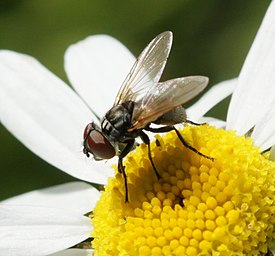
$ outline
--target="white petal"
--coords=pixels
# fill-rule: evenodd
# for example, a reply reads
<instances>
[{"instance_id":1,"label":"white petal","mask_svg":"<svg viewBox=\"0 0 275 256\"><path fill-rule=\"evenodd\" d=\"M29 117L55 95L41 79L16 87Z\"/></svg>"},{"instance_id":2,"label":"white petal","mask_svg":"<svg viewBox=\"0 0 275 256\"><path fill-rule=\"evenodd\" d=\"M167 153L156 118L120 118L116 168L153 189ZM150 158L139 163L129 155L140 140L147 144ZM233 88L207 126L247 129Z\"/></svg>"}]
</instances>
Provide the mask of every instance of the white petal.
<instances>
[{"instance_id":1,"label":"white petal","mask_svg":"<svg viewBox=\"0 0 275 256\"><path fill-rule=\"evenodd\" d=\"M96 189L90 185L83 182L72 182L47 188L33 191L17 196L8 199L1 202L2 204L16 205L45 206L55 208L71 210L72 209L78 212L83 215L93 209L96 203L100 196L100 192Z\"/></svg>"},{"instance_id":2,"label":"white petal","mask_svg":"<svg viewBox=\"0 0 275 256\"><path fill-rule=\"evenodd\" d=\"M105 183L108 176L113 172L103 162L87 161L85 155L81 152L82 148L83 132L85 126L94 117L87 107L74 92L65 83L55 76L34 59L28 56L9 51L0 51L0 115L1 121L6 128L27 147L46 161L75 177L88 181L92 181L98 183Z\"/></svg>"},{"instance_id":3,"label":"white petal","mask_svg":"<svg viewBox=\"0 0 275 256\"><path fill-rule=\"evenodd\" d=\"M236 89L233 94L229 109L227 120L227 128L230 129L237 130L238 134L244 134L254 126L267 112L274 102L275 96L275 26L275 1L272 1L263 21L241 71Z\"/></svg>"},{"instance_id":4,"label":"white petal","mask_svg":"<svg viewBox=\"0 0 275 256\"><path fill-rule=\"evenodd\" d=\"M92 249L88 250L89 249L69 249L56 253L48 255L49 256L91 256L93 251Z\"/></svg>"},{"instance_id":5,"label":"white petal","mask_svg":"<svg viewBox=\"0 0 275 256\"><path fill-rule=\"evenodd\" d=\"M131 68L135 60L135 58L125 46L115 39L106 35L97 35L95 36L91 36L69 47L65 54L65 69L72 85L80 95L91 107L101 118L112 106L117 93L121 85Z\"/></svg>"},{"instance_id":6,"label":"white petal","mask_svg":"<svg viewBox=\"0 0 275 256\"><path fill-rule=\"evenodd\" d=\"M92 229L90 219L77 213L65 210L44 207L16 206L6 205L0 204L0 255L11 256L19 255L26 256L35 256L44 255L63 250L76 244L88 238L90 235Z\"/></svg>"},{"instance_id":7,"label":"white petal","mask_svg":"<svg viewBox=\"0 0 275 256\"><path fill-rule=\"evenodd\" d=\"M263 151L269 148L274 145L275 145L275 105L273 105L273 109L270 109L270 113L269 111L258 123L255 127L253 131L251 136L254 140L256 146L257 145Z\"/></svg>"},{"instance_id":8,"label":"white petal","mask_svg":"<svg viewBox=\"0 0 275 256\"><path fill-rule=\"evenodd\" d=\"M195 121L199 120L199 119L217 104L231 94L235 88L237 83L237 78L232 79L224 81L216 85L211 87L211 89L202 96L197 102L187 109L187 113L188 119Z\"/></svg>"}]
</instances>

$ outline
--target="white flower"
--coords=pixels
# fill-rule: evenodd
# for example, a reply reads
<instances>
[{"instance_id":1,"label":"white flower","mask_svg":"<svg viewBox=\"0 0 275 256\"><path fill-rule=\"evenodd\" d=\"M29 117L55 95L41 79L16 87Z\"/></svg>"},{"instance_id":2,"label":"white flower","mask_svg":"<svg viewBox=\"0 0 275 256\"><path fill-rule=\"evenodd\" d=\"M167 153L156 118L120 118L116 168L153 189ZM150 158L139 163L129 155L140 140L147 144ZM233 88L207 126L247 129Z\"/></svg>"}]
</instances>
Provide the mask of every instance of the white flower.
<instances>
[{"instance_id":1,"label":"white flower","mask_svg":"<svg viewBox=\"0 0 275 256\"><path fill-rule=\"evenodd\" d=\"M90 37L68 48L65 57L65 68L75 92L32 57L6 50L0 51L0 113L1 123L16 137L31 150L46 161L69 174L84 181L105 184L108 177L114 175L110 165L116 162L115 158L107 162L87 161L81 151L81 143L84 126L92 120L97 120L91 109L100 117L112 106L118 88L129 71L135 59L131 53L115 39L105 35L99 35ZM84 240L89 237L92 229L89 218L83 215L92 210L99 196L99 192L91 186L83 182L74 182L41 190L35 191L3 201L0 206L0 255L44 255L55 253L54 255L89 255L92 251L81 249L66 249ZM275 79L275 3L272 1L259 31L238 78L223 82L209 90L197 103L187 110L190 119L195 121L200 119L216 104L231 93L236 86L229 108L226 128L235 130L240 134L244 134L254 127L252 137L257 145L263 150L267 149L275 144ZM224 122L210 118L211 123L223 126Z\"/></svg>"}]
</instances>

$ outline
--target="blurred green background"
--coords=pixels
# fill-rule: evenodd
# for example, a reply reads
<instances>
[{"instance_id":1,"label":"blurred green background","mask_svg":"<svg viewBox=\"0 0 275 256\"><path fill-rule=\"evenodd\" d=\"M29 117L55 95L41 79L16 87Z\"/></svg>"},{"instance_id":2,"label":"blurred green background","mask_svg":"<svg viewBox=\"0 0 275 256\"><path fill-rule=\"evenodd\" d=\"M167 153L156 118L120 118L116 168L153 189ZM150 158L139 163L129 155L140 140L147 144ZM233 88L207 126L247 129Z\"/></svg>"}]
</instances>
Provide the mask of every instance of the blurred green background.
<instances>
[{"instance_id":1,"label":"blurred green background","mask_svg":"<svg viewBox=\"0 0 275 256\"><path fill-rule=\"evenodd\" d=\"M109 34L115 37L125 44L135 55L139 54L150 40L159 33L166 30L171 30L174 34L174 43L163 79L194 74L200 74L210 76L210 86L220 81L237 76L267 8L271 0L245 0L241 1L217 0L200 0L196 1L174 0L111 1L105 0L24 0L0 0L0 48L14 50L32 55L61 78L67 81L63 66L63 57L66 47L92 34ZM0 190L0 200L24 192L74 180L73 178L46 163L27 149L10 134L4 127L0 124L0 153L1 167ZM226 115L226 109L229 98L212 110L210 115L224 119Z\"/></svg>"}]
</instances>

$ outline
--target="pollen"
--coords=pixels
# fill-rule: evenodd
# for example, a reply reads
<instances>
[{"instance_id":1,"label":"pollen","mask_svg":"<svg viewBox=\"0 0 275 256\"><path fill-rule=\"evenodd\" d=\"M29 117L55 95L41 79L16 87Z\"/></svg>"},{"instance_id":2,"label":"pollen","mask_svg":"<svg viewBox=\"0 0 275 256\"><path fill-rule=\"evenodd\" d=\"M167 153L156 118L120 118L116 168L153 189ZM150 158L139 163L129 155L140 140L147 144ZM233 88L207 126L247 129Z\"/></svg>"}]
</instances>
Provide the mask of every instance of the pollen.
<instances>
[{"instance_id":1,"label":"pollen","mask_svg":"<svg viewBox=\"0 0 275 256\"><path fill-rule=\"evenodd\" d=\"M275 233L274 225L275 221L275 163L269 160L266 154L262 155L258 147L253 145L253 139L242 136L238 136L232 131L227 131L206 125L199 126L187 126L180 131L186 141L204 155L212 157L213 161L196 153L182 145L175 132L170 132L162 136L156 135L157 142L151 141L151 151L154 163L161 177L157 179L148 157L147 145L142 144L129 154L124 161L129 191L129 202L125 204L125 190L123 176L116 171L116 176L109 180L91 216L94 228L91 235L94 254L98 256L117 255L224 255L266 255Z\"/></svg>"}]
</instances>

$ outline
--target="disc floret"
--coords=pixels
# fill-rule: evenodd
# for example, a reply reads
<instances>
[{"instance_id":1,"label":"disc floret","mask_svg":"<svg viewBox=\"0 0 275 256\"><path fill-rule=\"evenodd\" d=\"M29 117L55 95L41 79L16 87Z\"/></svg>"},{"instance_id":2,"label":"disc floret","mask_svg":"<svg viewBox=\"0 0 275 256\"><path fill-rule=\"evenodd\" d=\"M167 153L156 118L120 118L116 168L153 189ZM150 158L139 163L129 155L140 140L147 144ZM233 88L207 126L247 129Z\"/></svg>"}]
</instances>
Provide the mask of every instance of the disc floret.
<instances>
[{"instance_id":1,"label":"disc floret","mask_svg":"<svg viewBox=\"0 0 275 256\"><path fill-rule=\"evenodd\" d=\"M263 255L268 251L268 247L274 234L275 192L274 182L275 176L275 163L267 159L253 143L252 139L237 135L232 131L226 131L206 125L200 126L187 126L181 132L188 143L204 154L213 157L214 161L202 157L183 146L174 132L168 133L164 136L156 136L157 141L150 142L154 162L161 176L158 180L147 157L147 146L142 144L126 158L124 164L127 172L129 192L129 203L125 203L125 193L122 175L117 173L115 178L110 178L94 211L92 218L94 229L92 233L95 255L244 255Z\"/></svg>"}]
</instances>

